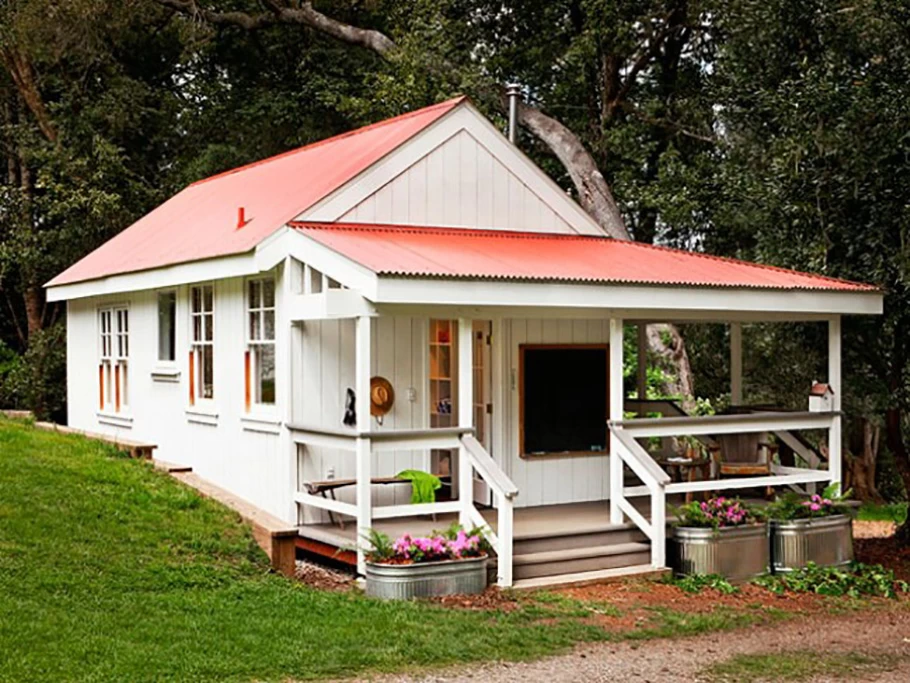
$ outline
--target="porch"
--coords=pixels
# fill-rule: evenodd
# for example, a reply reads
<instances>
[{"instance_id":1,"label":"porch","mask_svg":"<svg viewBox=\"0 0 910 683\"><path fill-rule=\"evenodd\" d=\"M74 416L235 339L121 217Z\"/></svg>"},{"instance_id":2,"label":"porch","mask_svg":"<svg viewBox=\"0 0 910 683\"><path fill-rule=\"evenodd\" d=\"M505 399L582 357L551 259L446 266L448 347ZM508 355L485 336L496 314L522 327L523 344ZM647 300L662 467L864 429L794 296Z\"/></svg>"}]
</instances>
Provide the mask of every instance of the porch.
<instances>
[{"instance_id":1,"label":"porch","mask_svg":"<svg viewBox=\"0 0 910 683\"><path fill-rule=\"evenodd\" d=\"M881 295L864 286L735 262L602 240L418 228L378 230L354 226L340 230L306 224L294 234L288 266L300 270L288 280L303 286L289 293L290 317L295 336L290 353L336 380L325 411L326 391L313 390L314 420L292 416L286 423L293 450L302 539L328 534L337 546L365 536L370 528L419 531L455 518L465 527L484 526L497 557L497 582L505 588L526 572L527 555L544 555L536 565L583 558L589 565L580 572L666 567L667 500L688 494L784 487L804 492L841 478L841 315L880 313ZM735 414L692 418L670 404L652 406L645 393L647 326L665 322L710 322L729 326L730 395ZM824 381L832 392L829 404L817 412L743 408L742 327L754 322L814 322L826 327L828 360ZM653 448L659 441L687 439L728 458L732 436L781 446L758 476L718 476L714 468L706 475L673 481L665 448ZM452 499L413 505L401 496L391 499L378 497L371 482L408 466L434 472L438 453L449 453ZM405 403L385 421L371 417L370 388L375 374L387 379ZM306 482L339 475L353 482L348 495L335 501L307 492ZM629 392L624 381L624 336L637 329L637 390ZM352 520L344 535L315 515L329 512ZM534 529L555 525L546 546L525 546ZM343 428L337 408L348 389L354 425ZM304 383L295 379L293 403L306 400ZM590 535L628 533L627 538L593 540ZM448 375L432 362L448 353ZM363 548L357 550L358 571L364 571ZM317 356L307 361L308 347L317 347Z\"/></svg>"}]
</instances>

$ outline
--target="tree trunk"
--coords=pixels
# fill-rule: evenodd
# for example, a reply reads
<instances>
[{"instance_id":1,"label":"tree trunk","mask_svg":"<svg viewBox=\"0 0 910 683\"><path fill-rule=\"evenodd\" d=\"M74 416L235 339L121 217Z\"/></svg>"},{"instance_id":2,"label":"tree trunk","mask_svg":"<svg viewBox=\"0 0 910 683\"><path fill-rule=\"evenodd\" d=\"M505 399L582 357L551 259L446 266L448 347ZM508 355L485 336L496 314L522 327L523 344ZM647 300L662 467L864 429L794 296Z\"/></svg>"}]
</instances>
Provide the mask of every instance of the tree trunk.
<instances>
[{"instance_id":1,"label":"tree trunk","mask_svg":"<svg viewBox=\"0 0 910 683\"><path fill-rule=\"evenodd\" d=\"M876 468L881 430L879 426L872 423L868 418L863 417L856 420L851 431L850 449L845 453L844 489L853 489L854 496L859 500L880 503L884 500L876 487Z\"/></svg>"},{"instance_id":2,"label":"tree trunk","mask_svg":"<svg viewBox=\"0 0 910 683\"><path fill-rule=\"evenodd\" d=\"M681 396L683 410L691 414L695 409L693 376L684 341L677 328L671 324L653 324L647 326L647 335L649 348L677 369L678 374L676 383L667 387L669 394Z\"/></svg>"},{"instance_id":3,"label":"tree trunk","mask_svg":"<svg viewBox=\"0 0 910 683\"><path fill-rule=\"evenodd\" d=\"M903 416L901 408L896 405L887 409L885 415L885 431L887 444L894 457L896 465L901 476L906 491L910 492L910 462L903 438ZM910 514L907 519L896 531L895 537L904 544L910 544Z\"/></svg>"}]
</instances>

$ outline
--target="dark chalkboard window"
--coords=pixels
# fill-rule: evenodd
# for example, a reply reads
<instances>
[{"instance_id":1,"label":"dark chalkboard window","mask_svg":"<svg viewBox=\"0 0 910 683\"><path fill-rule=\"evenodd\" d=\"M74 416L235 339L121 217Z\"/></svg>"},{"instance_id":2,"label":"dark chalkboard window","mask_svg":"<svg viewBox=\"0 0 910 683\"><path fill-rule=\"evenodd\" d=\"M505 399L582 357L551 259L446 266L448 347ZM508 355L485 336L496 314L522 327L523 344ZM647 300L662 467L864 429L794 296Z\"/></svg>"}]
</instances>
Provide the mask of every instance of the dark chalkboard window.
<instances>
[{"instance_id":1,"label":"dark chalkboard window","mask_svg":"<svg viewBox=\"0 0 910 683\"><path fill-rule=\"evenodd\" d=\"M607 449L606 421L608 413L607 401L608 391L607 371L608 356L607 345L522 345L520 349L521 365L520 427L522 455L565 452L599 452Z\"/></svg>"}]
</instances>

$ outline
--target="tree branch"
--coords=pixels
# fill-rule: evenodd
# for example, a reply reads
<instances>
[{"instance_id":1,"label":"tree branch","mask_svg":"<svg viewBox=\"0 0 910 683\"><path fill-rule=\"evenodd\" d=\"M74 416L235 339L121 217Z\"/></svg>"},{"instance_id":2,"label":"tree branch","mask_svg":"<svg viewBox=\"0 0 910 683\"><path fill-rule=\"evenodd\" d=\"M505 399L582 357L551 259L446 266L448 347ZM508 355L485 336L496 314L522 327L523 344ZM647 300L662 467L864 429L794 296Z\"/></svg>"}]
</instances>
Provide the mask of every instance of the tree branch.
<instances>
[{"instance_id":1,"label":"tree branch","mask_svg":"<svg viewBox=\"0 0 910 683\"><path fill-rule=\"evenodd\" d=\"M626 240L630 238L611 190L592 156L577 136L561 122L530 105L522 103L518 110L519 121L546 145L565 167L576 188L581 205L611 237ZM315 10L310 2L301 3L299 7L290 7L279 0L260 0L267 9L268 13L252 15L239 12L219 12L199 7L196 0L152 0L159 4L191 17L201 19L214 25L235 25L250 31L278 23L307 26L345 43L367 48L387 60L399 48L389 37L378 31L356 27L329 17ZM497 94L498 105L504 113L509 111L503 88L499 86Z\"/></svg>"},{"instance_id":2,"label":"tree branch","mask_svg":"<svg viewBox=\"0 0 910 683\"><path fill-rule=\"evenodd\" d=\"M20 95L34 116L43 135L52 143L57 143L58 134L39 91L33 67L25 54L17 47L7 43L0 50L0 58L10 75Z\"/></svg>"}]
</instances>

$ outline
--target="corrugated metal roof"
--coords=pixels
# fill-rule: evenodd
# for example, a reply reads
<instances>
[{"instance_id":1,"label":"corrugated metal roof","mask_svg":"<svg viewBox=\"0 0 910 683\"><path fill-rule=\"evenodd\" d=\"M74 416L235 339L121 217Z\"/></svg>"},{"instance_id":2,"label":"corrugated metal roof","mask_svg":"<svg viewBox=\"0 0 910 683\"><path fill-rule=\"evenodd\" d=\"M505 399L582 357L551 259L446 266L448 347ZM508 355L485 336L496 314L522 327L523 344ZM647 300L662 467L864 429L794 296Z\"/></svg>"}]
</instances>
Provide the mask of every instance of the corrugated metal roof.
<instances>
[{"instance_id":1,"label":"corrugated metal roof","mask_svg":"<svg viewBox=\"0 0 910 683\"><path fill-rule=\"evenodd\" d=\"M249 250L303 211L309 208L464 101L461 97L419 110L214 176L191 185L139 220L49 282L49 287L180 263L241 253ZM244 209L246 225L237 229L239 207Z\"/></svg>"},{"instance_id":2,"label":"corrugated metal roof","mask_svg":"<svg viewBox=\"0 0 910 683\"><path fill-rule=\"evenodd\" d=\"M873 286L711 255L600 237L503 231L329 223L292 223L294 227L311 238L380 275L385 276L595 283L615 283L793 290L877 291Z\"/></svg>"}]
</instances>

